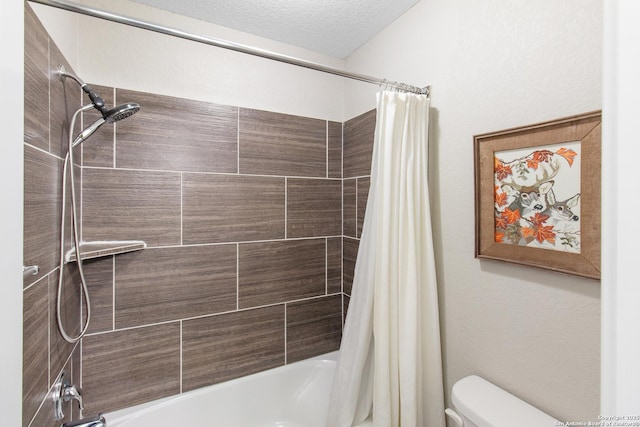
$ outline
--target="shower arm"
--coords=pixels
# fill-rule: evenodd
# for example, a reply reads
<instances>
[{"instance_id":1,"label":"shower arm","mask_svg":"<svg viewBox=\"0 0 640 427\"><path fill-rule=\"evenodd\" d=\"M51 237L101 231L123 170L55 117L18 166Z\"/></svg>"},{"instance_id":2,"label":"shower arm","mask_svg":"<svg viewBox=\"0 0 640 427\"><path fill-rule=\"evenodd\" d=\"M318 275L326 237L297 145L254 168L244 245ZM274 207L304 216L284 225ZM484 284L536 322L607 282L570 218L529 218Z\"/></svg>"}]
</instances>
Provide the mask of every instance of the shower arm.
<instances>
[{"instance_id":1,"label":"shower arm","mask_svg":"<svg viewBox=\"0 0 640 427\"><path fill-rule=\"evenodd\" d=\"M61 66L57 73L61 77L70 78L75 81L82 87L86 86L86 83L83 81L78 77L72 74L67 72L64 66Z\"/></svg>"},{"instance_id":2,"label":"shower arm","mask_svg":"<svg viewBox=\"0 0 640 427\"><path fill-rule=\"evenodd\" d=\"M108 111L105 105L104 101L88 84L78 77L66 71L65 67L61 66L57 73L61 78L69 78L73 80L80 85L81 89L87 94L90 99L92 103L94 108L100 112L104 118Z\"/></svg>"}]
</instances>

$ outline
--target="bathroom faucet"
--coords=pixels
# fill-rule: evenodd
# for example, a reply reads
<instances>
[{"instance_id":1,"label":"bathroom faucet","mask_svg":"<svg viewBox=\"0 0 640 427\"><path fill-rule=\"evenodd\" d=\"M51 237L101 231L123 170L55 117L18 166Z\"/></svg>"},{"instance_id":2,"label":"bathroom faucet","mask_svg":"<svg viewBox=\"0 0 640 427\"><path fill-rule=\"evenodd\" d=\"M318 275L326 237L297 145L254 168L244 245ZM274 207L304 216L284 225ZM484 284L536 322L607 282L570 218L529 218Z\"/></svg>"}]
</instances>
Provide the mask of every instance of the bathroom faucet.
<instances>
[{"instance_id":1,"label":"bathroom faucet","mask_svg":"<svg viewBox=\"0 0 640 427\"><path fill-rule=\"evenodd\" d=\"M107 425L105 418L101 414L91 418L87 418L77 421L70 423L66 423L61 426L64 427L106 427Z\"/></svg>"},{"instance_id":2,"label":"bathroom faucet","mask_svg":"<svg viewBox=\"0 0 640 427\"><path fill-rule=\"evenodd\" d=\"M67 374L66 371L62 371L57 378L54 384L53 391L54 414L55 420L61 420L64 418L63 407L64 402L66 402L74 400L78 402L79 408L81 411L84 409L82 396L76 386L71 384L66 378Z\"/></svg>"},{"instance_id":3,"label":"bathroom faucet","mask_svg":"<svg viewBox=\"0 0 640 427\"><path fill-rule=\"evenodd\" d=\"M58 376L54 384L53 391L54 414L55 420L62 420L64 416L62 408L64 402L73 401L73 400L77 401L80 411L84 410L82 395L76 386L71 384L66 378L67 374L67 371L62 371ZM64 423L61 427L106 427L107 425L105 418L100 414L91 418L86 418L76 421Z\"/></svg>"},{"instance_id":4,"label":"bathroom faucet","mask_svg":"<svg viewBox=\"0 0 640 427\"><path fill-rule=\"evenodd\" d=\"M63 387L61 393L62 400L65 401L75 400L78 402L80 411L84 410L83 401L82 397L80 393L77 389L75 385L63 384Z\"/></svg>"}]
</instances>

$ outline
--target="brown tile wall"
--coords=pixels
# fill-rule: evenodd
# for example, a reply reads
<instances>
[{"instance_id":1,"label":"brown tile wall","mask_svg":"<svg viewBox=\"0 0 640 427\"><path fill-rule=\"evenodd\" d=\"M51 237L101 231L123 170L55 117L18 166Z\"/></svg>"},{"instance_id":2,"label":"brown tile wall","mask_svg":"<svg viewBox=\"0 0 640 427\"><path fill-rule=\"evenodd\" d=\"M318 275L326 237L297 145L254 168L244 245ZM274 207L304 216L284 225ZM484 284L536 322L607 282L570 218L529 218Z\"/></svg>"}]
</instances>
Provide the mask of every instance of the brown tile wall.
<instances>
[{"instance_id":1,"label":"brown tile wall","mask_svg":"<svg viewBox=\"0 0 640 427\"><path fill-rule=\"evenodd\" d=\"M108 138L84 143L82 226L83 240L145 240L148 249L86 262L87 277L93 298L91 330L82 347L82 382L87 413L105 412L264 370L291 361L339 349L342 320L342 124L315 119L218 105L132 91L93 86L114 95L116 102L139 102L143 108L136 115L116 125L112 144ZM127 394L118 396L113 378L125 377ZM94 148L94 143L115 146L115 150ZM306 308L313 317L295 320ZM289 335L295 344L284 345Z\"/></svg>"},{"instance_id":2,"label":"brown tile wall","mask_svg":"<svg viewBox=\"0 0 640 427\"><path fill-rule=\"evenodd\" d=\"M107 412L125 405L130 406L158 398L180 393L180 333L181 325L178 321L170 323L86 336L82 344L82 384L84 399L85 413L95 414L103 411Z\"/></svg>"},{"instance_id":3,"label":"brown tile wall","mask_svg":"<svg viewBox=\"0 0 640 427\"><path fill-rule=\"evenodd\" d=\"M364 219L370 184L371 164L376 118L376 110L371 110L344 123L343 130L343 147L344 153L343 174L344 178L343 185L343 284L345 315L351 293L355 265Z\"/></svg>"},{"instance_id":4,"label":"brown tile wall","mask_svg":"<svg viewBox=\"0 0 640 427\"><path fill-rule=\"evenodd\" d=\"M110 105L138 101L143 108L134 116L113 126L105 125L82 146L82 240L145 239L147 250L85 261L85 271L92 300L92 319L88 335L77 348L64 342L55 329L55 300L61 196L61 171L69 117L82 101L79 89L49 74L63 59L31 11L27 13L25 72L25 263L41 265L41 274L25 280L25 362L24 425L54 425L46 400L53 380L62 368L74 371L74 381L83 388L86 417L234 378L338 349L366 203L375 113L370 112L344 123L200 102L121 89L92 85ZM64 321L73 334L80 329L80 312L69 308L81 306L75 265L65 266ZM51 99L44 107L34 98L46 87ZM92 111L85 114L86 124L98 117Z\"/></svg>"},{"instance_id":5,"label":"brown tile wall","mask_svg":"<svg viewBox=\"0 0 640 427\"><path fill-rule=\"evenodd\" d=\"M344 123L343 132L343 178L351 178L370 175L373 145L373 137L375 129L376 117L376 110L371 110Z\"/></svg>"},{"instance_id":6,"label":"brown tile wall","mask_svg":"<svg viewBox=\"0 0 640 427\"><path fill-rule=\"evenodd\" d=\"M285 361L284 343L285 339L285 320L286 303L219 315L183 321L183 390L186 391L283 365Z\"/></svg>"},{"instance_id":7,"label":"brown tile wall","mask_svg":"<svg viewBox=\"0 0 640 427\"><path fill-rule=\"evenodd\" d=\"M25 277L23 284L23 426L56 427L78 415L69 404L65 405L65 420L54 421L50 394L53 383L62 370L69 371L74 382L79 382L79 347L65 342L57 331L55 302L59 271L59 242L61 217L63 157L66 153L70 116L80 107L81 91L75 82L61 80L55 73L63 65L69 72L71 68L50 38L29 6L25 4L25 50L24 67L25 89L24 156L24 237L23 256L24 266L39 265L38 275ZM75 267L70 265L65 268L65 284L62 299L62 319L70 334L77 335L80 325L80 296L72 281L77 274Z\"/></svg>"}]
</instances>

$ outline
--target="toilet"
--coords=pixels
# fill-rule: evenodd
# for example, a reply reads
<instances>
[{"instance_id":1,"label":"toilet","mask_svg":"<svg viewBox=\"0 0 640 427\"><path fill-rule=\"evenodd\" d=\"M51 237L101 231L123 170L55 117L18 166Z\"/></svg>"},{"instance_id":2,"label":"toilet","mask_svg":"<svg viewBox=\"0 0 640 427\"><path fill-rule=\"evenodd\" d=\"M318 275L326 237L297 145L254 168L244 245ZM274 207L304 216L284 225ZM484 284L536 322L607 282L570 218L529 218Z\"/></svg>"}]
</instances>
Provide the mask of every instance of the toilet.
<instances>
[{"instance_id":1,"label":"toilet","mask_svg":"<svg viewBox=\"0 0 640 427\"><path fill-rule=\"evenodd\" d=\"M454 384L452 388L451 398L454 409L448 408L445 412L452 422L449 426L462 427L555 427L563 424L552 417L479 376L473 375L461 379Z\"/></svg>"}]
</instances>

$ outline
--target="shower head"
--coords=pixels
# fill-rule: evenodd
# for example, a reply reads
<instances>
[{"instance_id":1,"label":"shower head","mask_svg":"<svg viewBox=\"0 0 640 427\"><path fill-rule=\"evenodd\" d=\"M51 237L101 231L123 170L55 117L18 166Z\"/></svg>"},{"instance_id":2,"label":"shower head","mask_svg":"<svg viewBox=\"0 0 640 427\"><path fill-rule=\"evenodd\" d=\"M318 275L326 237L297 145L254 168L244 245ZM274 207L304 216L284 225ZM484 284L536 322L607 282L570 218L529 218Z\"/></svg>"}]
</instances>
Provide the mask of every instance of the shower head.
<instances>
[{"instance_id":1,"label":"shower head","mask_svg":"<svg viewBox=\"0 0 640 427\"><path fill-rule=\"evenodd\" d=\"M136 113L141 107L135 103L130 103L119 105L110 110L106 106L104 100L88 85L78 77L67 72L63 66L59 69L58 74L63 78L70 78L79 84L81 88L88 96L91 101L94 108L100 112L105 122L112 123L119 121ZM92 128L96 125L95 129L92 130L90 134L94 132L103 123L98 123L99 120L87 128L86 131Z\"/></svg>"},{"instance_id":2,"label":"shower head","mask_svg":"<svg viewBox=\"0 0 640 427\"><path fill-rule=\"evenodd\" d=\"M86 128L76 137L72 143L71 147L73 148L85 141L91 135L107 121L102 117L101 117Z\"/></svg>"},{"instance_id":3,"label":"shower head","mask_svg":"<svg viewBox=\"0 0 640 427\"><path fill-rule=\"evenodd\" d=\"M133 103L122 104L109 110L104 101L91 87L86 84L82 84L82 89L88 96L92 103L94 108L100 112L107 123L114 123L130 116L136 113L140 108L139 104Z\"/></svg>"},{"instance_id":4,"label":"shower head","mask_svg":"<svg viewBox=\"0 0 640 427\"><path fill-rule=\"evenodd\" d=\"M104 119L108 123L114 123L129 117L134 114L140 110L140 105L136 103L128 103L117 106L103 114Z\"/></svg>"},{"instance_id":5,"label":"shower head","mask_svg":"<svg viewBox=\"0 0 640 427\"><path fill-rule=\"evenodd\" d=\"M101 117L86 128L80 133L72 143L72 147L75 147L83 142L105 123L114 123L124 119L136 113L140 108L139 104L135 103L126 103L115 107L112 109L103 111ZM91 108L91 104L85 107Z\"/></svg>"}]
</instances>

